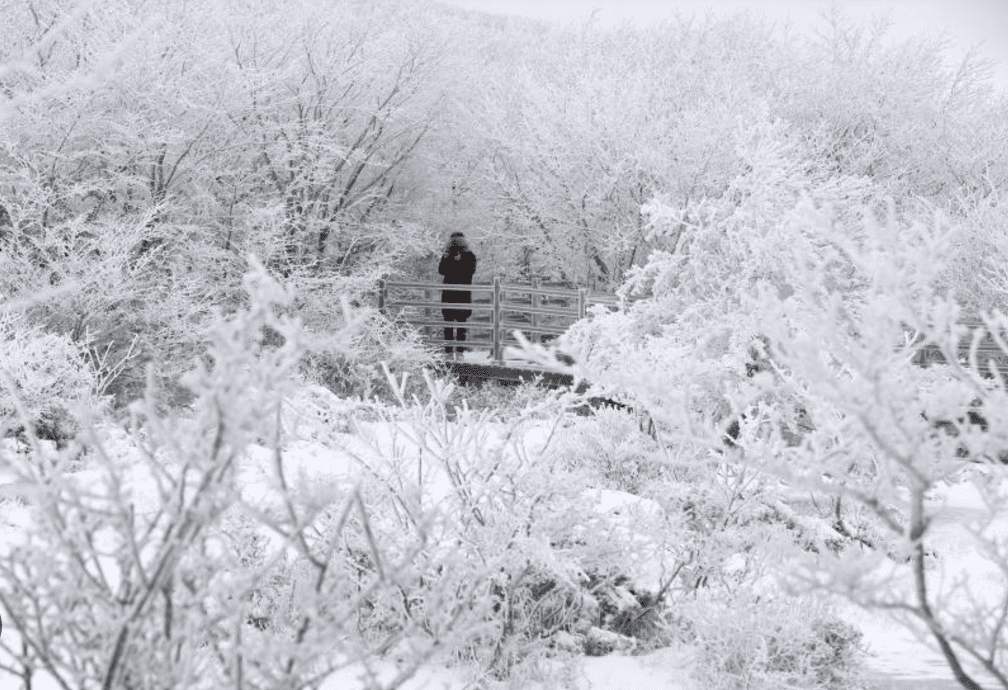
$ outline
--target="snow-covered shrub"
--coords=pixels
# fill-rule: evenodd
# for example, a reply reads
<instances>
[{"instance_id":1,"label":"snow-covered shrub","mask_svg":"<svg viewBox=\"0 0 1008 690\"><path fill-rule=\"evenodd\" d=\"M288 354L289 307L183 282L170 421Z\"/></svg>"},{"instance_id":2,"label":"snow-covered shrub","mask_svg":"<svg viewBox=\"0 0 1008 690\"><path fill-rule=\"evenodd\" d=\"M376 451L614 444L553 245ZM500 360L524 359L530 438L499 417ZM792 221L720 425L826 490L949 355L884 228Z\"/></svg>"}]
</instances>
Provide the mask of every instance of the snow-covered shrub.
<instances>
[{"instance_id":1,"label":"snow-covered shrub","mask_svg":"<svg viewBox=\"0 0 1008 690\"><path fill-rule=\"evenodd\" d=\"M282 423L284 435L289 438L307 438L325 441L335 433L349 432L353 415L366 406L352 399L340 397L329 389L318 384L304 383L295 388L284 400L282 416Z\"/></svg>"},{"instance_id":2,"label":"snow-covered shrub","mask_svg":"<svg viewBox=\"0 0 1008 690\"><path fill-rule=\"evenodd\" d=\"M611 314L600 311L593 320L579 322L564 336L562 346L578 360L581 373L594 383L629 394L652 416L667 442L695 443L702 434L705 441L719 447L723 429L740 410L725 392L747 380L760 356L761 314L756 306L763 292L788 296L800 289L806 262L816 262L842 293L857 287L843 244L857 233L858 204L875 204L876 191L867 179L829 174L808 162L805 144L788 124L780 121L754 122L740 126L735 133L736 153L741 169L719 196L697 199L683 208L658 196L642 208L655 247L645 264L633 270L619 292L627 301L625 310ZM792 222L807 205L839 209L830 227Z\"/></svg>"},{"instance_id":3,"label":"snow-covered shrub","mask_svg":"<svg viewBox=\"0 0 1008 690\"><path fill-rule=\"evenodd\" d=\"M132 407L134 430L126 439L86 426L80 444L42 465L24 454L2 453L0 468L12 491L27 498L30 520L0 544L0 597L6 630L0 647L5 657L0 673L18 669L25 684L41 672L67 688L128 687L141 688L306 687L331 668L375 655L393 639L409 638L417 646L408 656L414 669L461 619L452 603L460 592L431 588L426 599L440 628L396 627L382 640L360 634L361 613L373 599L391 601L400 593L409 560L422 551L424 528L382 550L369 536L373 510L352 486L311 484L304 492L285 465L282 408L297 380L303 349L298 322L281 315L290 307L291 297L259 268L245 278L250 307L216 323L207 362L184 379L195 395L190 415L165 414L154 394ZM257 498L242 490L249 460L263 455L270 461L269 491ZM352 544L355 556L389 574L359 590L341 554ZM67 473L68 463L83 452L86 459L79 471ZM320 532L333 536L331 543L315 538ZM301 559L287 557L291 548Z\"/></svg>"},{"instance_id":4,"label":"snow-covered shrub","mask_svg":"<svg viewBox=\"0 0 1008 690\"><path fill-rule=\"evenodd\" d=\"M68 454L51 468L37 467L19 456L3 456L5 469L31 498L32 523L24 533L5 542L0 559L0 597L9 629L23 642L23 648L5 645L4 650L28 670L42 670L66 687L218 687L236 670L241 648L235 646L235 624L243 620L241 594L255 568L243 570L220 529L218 520L235 504L237 464L248 445L274 428L280 396L298 365L299 351L293 326L274 317L272 304L285 297L262 273L250 275L246 286L254 293L252 310L217 324L211 366L193 373L186 381L196 395L194 419L165 417L152 398L132 410L137 427L129 451L121 453L89 427L82 438L88 457L87 467L73 475L64 472ZM289 336L283 348L263 348L260 344L265 325ZM212 659L218 652L231 660L223 666Z\"/></svg>"},{"instance_id":5,"label":"snow-covered shrub","mask_svg":"<svg viewBox=\"0 0 1008 690\"><path fill-rule=\"evenodd\" d=\"M0 292L33 323L49 332L63 334L86 348L93 365L100 370L101 387L120 407L142 396L146 378L145 365L152 361L164 375L174 379L191 367L191 359L202 352L213 306L224 306L241 291L234 259L200 246L198 228L152 223L152 216L143 213L91 222L82 217L43 222L44 208L34 209L19 230L0 236ZM224 281L221 275L231 268L235 277Z\"/></svg>"},{"instance_id":6,"label":"snow-covered shrub","mask_svg":"<svg viewBox=\"0 0 1008 690\"><path fill-rule=\"evenodd\" d=\"M89 403L93 405L99 402L96 395L97 374L89 365L84 349L65 335L46 332L39 327L33 326L21 312L3 311L0 315L0 381L0 423L9 429L28 425L38 437L64 442L77 432L76 407Z\"/></svg>"},{"instance_id":7,"label":"snow-covered shrub","mask_svg":"<svg viewBox=\"0 0 1008 690\"><path fill-rule=\"evenodd\" d=\"M403 610L400 599L417 602L418 610L432 619L444 608L430 601L435 592L445 590L465 593L457 604L474 610L484 626L460 646L496 673L504 673L540 640L578 617L579 600L576 568L553 559L547 534L555 515L571 510L571 486L563 484L548 465L539 465L537 449L525 447L529 416L501 423L489 412L450 407L455 386L427 377L428 401L417 405L406 397L406 377L389 377L400 404L399 410L389 410L395 433L392 439L373 439L373 452L360 460L376 481L364 491L377 498L388 518L371 525L377 542L394 544L422 531L429 546L408 565L409 581L403 596L380 604L386 611L378 620L411 614ZM364 560L361 572L366 581L376 575L376 565Z\"/></svg>"},{"instance_id":8,"label":"snow-covered shrub","mask_svg":"<svg viewBox=\"0 0 1008 690\"><path fill-rule=\"evenodd\" d=\"M641 431L635 418L624 411L602 408L594 411L590 417L575 419L558 432L558 453L563 463L571 469L584 472L601 487L615 489L645 496L651 495L662 478L668 475L669 466L657 443Z\"/></svg>"},{"instance_id":9,"label":"snow-covered shrub","mask_svg":"<svg viewBox=\"0 0 1008 690\"><path fill-rule=\"evenodd\" d=\"M560 396L557 391L533 382L524 382L516 384L487 381L475 386L467 385L456 388L454 404L460 406L464 404L468 409L492 411L493 414L505 420L520 416L530 408L538 409L543 407L542 403L552 400L558 400ZM551 416L558 411L547 405L544 410L546 416Z\"/></svg>"},{"instance_id":10,"label":"snow-covered shrub","mask_svg":"<svg viewBox=\"0 0 1008 690\"><path fill-rule=\"evenodd\" d=\"M835 616L827 607L810 599L760 598L749 592L741 592L732 600L705 600L692 618L698 653L694 677L703 687L712 690L732 690L743 687L755 690L792 687L810 690L847 690L861 686L860 645L861 633Z\"/></svg>"},{"instance_id":11,"label":"snow-covered shrub","mask_svg":"<svg viewBox=\"0 0 1008 690\"><path fill-rule=\"evenodd\" d=\"M441 590L457 591L483 624L456 645L456 652L500 679L551 648L601 651L599 640L618 635L628 647L651 646L664 636L665 595L677 573L678 535L659 507L637 519L602 508L610 498L585 494L585 473L566 468L551 448L563 406L551 397L525 409L522 414L501 418L490 411L448 407L457 396L454 385L428 377L429 394L421 405L406 399L401 377L391 385L400 400L400 410L387 410L396 431L392 439L374 439L371 452L360 454L360 462L375 479L360 488L385 517L370 524L377 544L395 544L422 530L427 546L403 571L412 583L399 597L373 602L374 624L388 625L399 616L430 616L435 609L428 599ZM366 557L358 563L363 587L380 573ZM362 536L355 551L369 554ZM403 609L403 601L415 602L412 612Z\"/></svg>"},{"instance_id":12,"label":"snow-covered shrub","mask_svg":"<svg viewBox=\"0 0 1008 690\"><path fill-rule=\"evenodd\" d=\"M983 461L999 458L1008 441L1003 384L985 362L960 363L958 349L966 336L954 290L964 285L971 306L1005 291L999 274L988 261L983 275L963 279L962 228L929 211L925 203L886 204L867 180L831 175L803 161L802 145L780 123L740 136L740 154L748 164L722 196L684 209L659 201L648 206L654 234L667 242L627 283L626 292L641 297L620 314L603 315L572 330L567 345L587 377L639 399L659 425L659 435L670 457L691 444L738 478L740 472L766 476L768 487L779 478L835 509L795 515L774 508L786 496L739 494L734 529L700 540L694 581L709 583L725 573L732 538L739 554L759 553L752 539L763 522L779 536L781 528L807 556L792 551L776 562L794 564L805 586L832 589L862 604L906 611L908 621L935 642L964 687L973 687L965 657L1004 677L1005 634L994 613L1008 598L1001 555L1005 546L995 527L1005 518L1004 465L995 462L970 481L984 503L973 526L963 526L988 576L974 579L964 573L951 585L934 574L934 562L941 562L941 519L957 522L930 499L962 468L965 457ZM686 493L704 519L696 524L723 525L725 504L702 484ZM913 363L920 348L928 343L942 350L947 363L927 372ZM986 324L1003 342L1008 322L993 313ZM729 592L752 580L750 575L721 580ZM851 529L852 504L861 506L860 524ZM735 421L732 444L724 437Z\"/></svg>"},{"instance_id":13,"label":"snow-covered shrub","mask_svg":"<svg viewBox=\"0 0 1008 690\"><path fill-rule=\"evenodd\" d=\"M834 590L865 606L906 613L902 620L936 645L962 687L977 687L974 660L1004 684L1008 639L995 613L1008 605L1008 580L1005 576L1003 526L1008 507L1004 489L1008 467L999 460L1008 440L1003 363L1008 357L1005 339L1008 323L998 312L985 317L985 329L972 334L960 322L962 311L942 279L962 229L942 218L921 220L893 215L864 224L864 239L848 248L863 284L856 303L846 302L813 266L801 292L785 299L768 299L763 310L772 352L782 374L776 385L800 392L814 424L800 444L773 455L774 469L796 487L864 506L887 543L807 556L795 570L796 581L807 587ZM946 506L941 498L951 484L975 497L973 508L964 514ZM962 343L978 346L984 330L993 333L994 362L988 362L975 351L961 360ZM924 368L915 363L924 344L941 350L944 361ZM809 222L828 223L828 218L810 213Z\"/></svg>"},{"instance_id":14,"label":"snow-covered shrub","mask_svg":"<svg viewBox=\"0 0 1008 690\"><path fill-rule=\"evenodd\" d=\"M598 318L581 332L581 357L598 378L647 402L671 455L686 441L707 447L711 458L784 480L794 490L803 489L835 512L815 510L834 534L830 538L779 511L759 511L756 518L785 526L807 554L779 560L792 565L805 587L830 589L866 606L907 611L906 622L935 643L964 688L975 682L965 658L1004 678L1005 633L996 616L1008 597L1002 555L1005 465L998 461L1008 443L1002 373L985 361L961 361L959 348L970 339L954 289L963 231L959 225L912 204L884 206L854 195L847 199L819 181L808 193L788 193L789 182L806 174L787 165L783 177L763 171L773 185L769 199L758 185L740 196L738 226L717 216L681 231L704 240L653 258L638 276L651 294L619 316ZM981 502L969 525L935 501L949 480L964 477ZM1002 362L1007 358L1005 317L995 312L984 317ZM959 549L974 554L979 564L953 578L941 578L939 566L954 570ZM927 370L915 364L924 345L941 350L945 362ZM729 448L724 439L727 420L738 419L737 436ZM991 291L1005 290L996 271L981 276ZM953 546L944 541L942 523L963 533ZM757 367L747 352L757 342L763 353ZM986 464L982 471L963 469L967 458ZM975 280L967 296L976 308ZM851 530L853 514L863 523Z\"/></svg>"},{"instance_id":15,"label":"snow-covered shrub","mask_svg":"<svg viewBox=\"0 0 1008 690\"><path fill-rule=\"evenodd\" d=\"M341 397L369 398L375 394L391 401L392 396L385 386L384 366L397 374L413 374L411 381L423 382L419 371L433 363L433 357L416 331L390 320L376 309L368 307L354 307L349 300L343 299L341 312L337 320L338 328L318 333L312 340L311 351L306 355L303 370L306 377L324 386ZM424 393L422 383L418 383L411 393Z\"/></svg>"},{"instance_id":16,"label":"snow-covered shrub","mask_svg":"<svg viewBox=\"0 0 1008 690\"><path fill-rule=\"evenodd\" d=\"M959 223L962 228L945 259L945 269L940 280L941 286L956 296L957 301L967 314L977 315L995 310L1008 314L1008 296L1003 288L1008 282L1008 202L1008 196L1003 192L996 198L962 202L964 207Z\"/></svg>"}]
</instances>

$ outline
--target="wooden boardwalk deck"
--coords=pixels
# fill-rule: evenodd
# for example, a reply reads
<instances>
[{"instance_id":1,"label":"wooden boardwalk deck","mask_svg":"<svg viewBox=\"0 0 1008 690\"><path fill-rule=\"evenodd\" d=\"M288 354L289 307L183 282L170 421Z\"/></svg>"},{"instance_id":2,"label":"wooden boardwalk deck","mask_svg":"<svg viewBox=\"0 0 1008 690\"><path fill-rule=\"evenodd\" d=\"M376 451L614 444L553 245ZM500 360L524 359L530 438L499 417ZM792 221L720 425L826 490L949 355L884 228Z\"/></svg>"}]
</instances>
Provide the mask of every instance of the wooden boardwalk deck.
<instances>
[{"instance_id":1,"label":"wooden boardwalk deck","mask_svg":"<svg viewBox=\"0 0 1008 690\"><path fill-rule=\"evenodd\" d=\"M464 384L492 381L507 384L531 383L536 382L549 388L568 387L573 386L574 380L572 375L557 371L553 371L528 365L513 363L496 364L492 362L480 363L461 360L457 361L447 360L444 365Z\"/></svg>"}]
</instances>

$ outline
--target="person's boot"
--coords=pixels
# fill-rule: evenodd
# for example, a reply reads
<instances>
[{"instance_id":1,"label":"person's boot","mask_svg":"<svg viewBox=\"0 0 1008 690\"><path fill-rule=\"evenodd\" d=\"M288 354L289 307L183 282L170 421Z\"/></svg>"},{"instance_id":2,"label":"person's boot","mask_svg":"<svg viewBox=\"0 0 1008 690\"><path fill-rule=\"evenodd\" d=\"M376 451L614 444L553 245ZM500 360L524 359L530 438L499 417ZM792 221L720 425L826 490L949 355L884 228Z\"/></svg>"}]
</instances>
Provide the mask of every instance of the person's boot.
<instances>
[{"instance_id":1,"label":"person's boot","mask_svg":"<svg viewBox=\"0 0 1008 690\"><path fill-rule=\"evenodd\" d=\"M445 346L444 344L445 359L448 360L454 359L455 332L454 328L444 327L444 336Z\"/></svg>"}]
</instances>

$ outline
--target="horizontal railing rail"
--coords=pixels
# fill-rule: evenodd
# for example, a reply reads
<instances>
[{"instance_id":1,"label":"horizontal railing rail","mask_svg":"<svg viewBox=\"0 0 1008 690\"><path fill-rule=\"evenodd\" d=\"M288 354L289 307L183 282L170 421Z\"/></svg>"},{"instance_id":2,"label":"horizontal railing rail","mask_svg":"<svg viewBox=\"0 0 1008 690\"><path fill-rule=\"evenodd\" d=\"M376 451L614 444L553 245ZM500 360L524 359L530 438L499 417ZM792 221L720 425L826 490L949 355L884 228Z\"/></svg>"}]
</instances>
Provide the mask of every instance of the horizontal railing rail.
<instances>
[{"instance_id":1,"label":"horizontal railing rail","mask_svg":"<svg viewBox=\"0 0 1008 690\"><path fill-rule=\"evenodd\" d=\"M987 373L986 369L988 362L993 361L1002 376L1008 377L1008 355L999 345L996 338L992 336L983 322L977 319L965 319L959 323L968 330L957 344L956 353L958 359L961 364L968 364L973 342L974 335L977 330L983 329L983 336L976 345L976 357L982 373ZM946 363L945 355L940 347L933 343L925 343L917 349L914 356L915 363L925 366L932 364L941 364ZM997 337L1003 339L1007 334L998 332Z\"/></svg>"},{"instance_id":2,"label":"horizontal railing rail","mask_svg":"<svg viewBox=\"0 0 1008 690\"><path fill-rule=\"evenodd\" d=\"M530 340L540 340L545 337L562 335L573 322L590 316L590 306L602 305L610 309L618 308L619 300L614 294L592 291L585 288L573 289L554 286L542 286L537 279L530 284L506 283L496 276L491 284L456 285L416 281L381 281L379 293L379 308L384 313L397 316L423 330L428 340L442 342L442 338L431 333L434 328L462 326L459 322L446 322L439 316L442 308L472 310L473 317L463 325L467 330L482 337L488 335L493 362L503 362L503 345L516 341L511 334L516 329ZM465 303L441 303L441 294L445 291L465 291L471 293L472 301Z\"/></svg>"}]
</instances>

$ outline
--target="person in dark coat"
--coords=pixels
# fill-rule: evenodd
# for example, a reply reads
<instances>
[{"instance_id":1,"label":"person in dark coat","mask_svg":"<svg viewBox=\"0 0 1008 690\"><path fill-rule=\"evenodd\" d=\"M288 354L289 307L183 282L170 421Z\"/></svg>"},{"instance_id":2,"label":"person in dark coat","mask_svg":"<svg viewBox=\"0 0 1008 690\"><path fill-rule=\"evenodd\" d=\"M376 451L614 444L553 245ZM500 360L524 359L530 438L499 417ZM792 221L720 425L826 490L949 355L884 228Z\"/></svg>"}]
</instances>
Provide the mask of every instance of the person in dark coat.
<instances>
[{"instance_id":1,"label":"person in dark coat","mask_svg":"<svg viewBox=\"0 0 1008 690\"><path fill-rule=\"evenodd\" d=\"M444 278L444 285L471 285L477 262L475 254L470 250L462 232L453 232L440 261L438 271ZM445 326L445 352L450 355L455 351L462 353L465 348L460 345L453 347L450 342L463 343L466 339L466 329L462 327L453 327ZM442 304L471 304L471 292L467 290L442 290ZM442 308L445 322L455 322L464 323L472 313L472 309Z\"/></svg>"}]
</instances>

